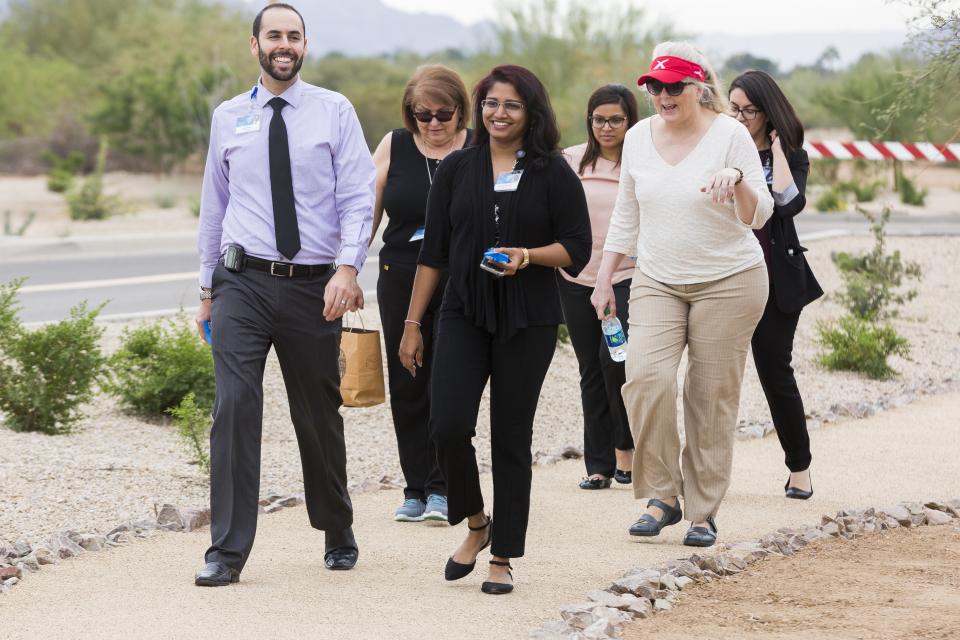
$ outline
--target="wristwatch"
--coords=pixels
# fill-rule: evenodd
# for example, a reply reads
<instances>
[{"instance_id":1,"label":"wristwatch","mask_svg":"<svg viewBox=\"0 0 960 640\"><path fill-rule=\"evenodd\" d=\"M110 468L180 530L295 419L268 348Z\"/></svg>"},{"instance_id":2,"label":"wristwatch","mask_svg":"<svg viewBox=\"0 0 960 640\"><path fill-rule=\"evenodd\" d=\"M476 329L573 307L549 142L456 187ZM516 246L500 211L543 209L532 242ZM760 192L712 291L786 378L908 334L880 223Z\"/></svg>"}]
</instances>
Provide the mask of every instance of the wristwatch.
<instances>
[{"instance_id":1,"label":"wristwatch","mask_svg":"<svg viewBox=\"0 0 960 640\"><path fill-rule=\"evenodd\" d=\"M529 251L527 248L521 248L522 253L523 255L523 259L521 263L517 269L522 269L526 267L530 264L530 260Z\"/></svg>"},{"instance_id":2,"label":"wristwatch","mask_svg":"<svg viewBox=\"0 0 960 640\"><path fill-rule=\"evenodd\" d=\"M199 297L201 301L204 300L212 299L212 288L200 286L199 291Z\"/></svg>"}]
</instances>

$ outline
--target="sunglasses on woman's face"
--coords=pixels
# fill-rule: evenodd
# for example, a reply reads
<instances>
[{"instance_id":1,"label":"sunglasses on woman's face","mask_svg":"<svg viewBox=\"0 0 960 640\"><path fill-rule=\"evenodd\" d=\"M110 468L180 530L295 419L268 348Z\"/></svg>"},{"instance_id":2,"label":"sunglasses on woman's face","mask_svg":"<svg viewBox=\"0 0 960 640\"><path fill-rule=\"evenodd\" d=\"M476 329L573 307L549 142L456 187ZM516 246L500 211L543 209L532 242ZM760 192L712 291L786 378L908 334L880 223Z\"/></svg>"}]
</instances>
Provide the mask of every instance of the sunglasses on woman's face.
<instances>
[{"instance_id":1,"label":"sunglasses on woman's face","mask_svg":"<svg viewBox=\"0 0 960 640\"><path fill-rule=\"evenodd\" d=\"M686 85L691 84L686 82L678 82L666 84L657 80L647 80L645 84L646 90L652 95L659 96L664 89L669 96L675 97L680 95L684 90Z\"/></svg>"},{"instance_id":2,"label":"sunglasses on woman's face","mask_svg":"<svg viewBox=\"0 0 960 640\"><path fill-rule=\"evenodd\" d=\"M412 111L413 115L416 120L422 123L430 123L435 118L442 123L446 123L453 119L456 113L457 109L443 109L436 112L426 110Z\"/></svg>"}]
</instances>

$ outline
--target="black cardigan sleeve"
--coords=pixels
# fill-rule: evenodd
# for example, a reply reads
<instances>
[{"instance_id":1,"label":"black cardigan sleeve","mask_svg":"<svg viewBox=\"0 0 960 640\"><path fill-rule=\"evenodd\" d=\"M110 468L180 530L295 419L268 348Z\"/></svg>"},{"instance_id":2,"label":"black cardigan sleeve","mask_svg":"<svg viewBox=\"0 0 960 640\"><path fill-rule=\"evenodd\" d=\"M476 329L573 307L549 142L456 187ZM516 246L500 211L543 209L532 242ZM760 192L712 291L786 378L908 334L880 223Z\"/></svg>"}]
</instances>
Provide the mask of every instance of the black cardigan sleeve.
<instances>
[{"instance_id":1,"label":"black cardigan sleeve","mask_svg":"<svg viewBox=\"0 0 960 640\"><path fill-rule=\"evenodd\" d=\"M451 235L450 207L453 193L453 181L462 151L455 151L439 165L433 180L427 200L424 237L419 254L418 263L432 268L444 269L448 267Z\"/></svg>"},{"instance_id":2,"label":"black cardigan sleeve","mask_svg":"<svg viewBox=\"0 0 960 640\"><path fill-rule=\"evenodd\" d=\"M559 157L553 163L550 188L548 192L549 204L556 240L566 249L572 260L570 265L562 269L572 277L576 277L590 260L592 249L592 234L587 203L580 179L567 163Z\"/></svg>"},{"instance_id":3,"label":"black cardigan sleeve","mask_svg":"<svg viewBox=\"0 0 960 640\"><path fill-rule=\"evenodd\" d=\"M806 202L805 189L810 165L807 152L802 148L797 148L788 159L788 165L798 192L796 196L788 202L782 205L775 204L773 216L784 218L793 218L805 208Z\"/></svg>"}]
</instances>

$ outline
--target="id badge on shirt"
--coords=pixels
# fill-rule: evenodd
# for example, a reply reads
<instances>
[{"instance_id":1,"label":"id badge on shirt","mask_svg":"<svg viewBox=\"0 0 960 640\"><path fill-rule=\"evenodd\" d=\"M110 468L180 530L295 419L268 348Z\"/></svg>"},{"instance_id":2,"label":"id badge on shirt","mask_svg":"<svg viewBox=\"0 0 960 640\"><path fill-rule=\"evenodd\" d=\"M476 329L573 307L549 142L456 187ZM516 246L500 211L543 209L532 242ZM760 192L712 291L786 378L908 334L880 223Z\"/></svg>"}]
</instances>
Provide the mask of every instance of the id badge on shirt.
<instances>
[{"instance_id":1,"label":"id badge on shirt","mask_svg":"<svg viewBox=\"0 0 960 640\"><path fill-rule=\"evenodd\" d=\"M423 239L425 235L425 227L422 226L417 228L410 238L408 242L414 242L419 241Z\"/></svg>"},{"instance_id":2,"label":"id badge on shirt","mask_svg":"<svg viewBox=\"0 0 960 640\"><path fill-rule=\"evenodd\" d=\"M261 114L258 112L251 112L237 118L235 129L235 134L243 134L260 131L261 126Z\"/></svg>"},{"instance_id":3,"label":"id badge on shirt","mask_svg":"<svg viewBox=\"0 0 960 640\"><path fill-rule=\"evenodd\" d=\"M500 173L496 178L494 188L495 192L512 192L517 190L523 171L524 170L512 170L514 171Z\"/></svg>"}]
</instances>

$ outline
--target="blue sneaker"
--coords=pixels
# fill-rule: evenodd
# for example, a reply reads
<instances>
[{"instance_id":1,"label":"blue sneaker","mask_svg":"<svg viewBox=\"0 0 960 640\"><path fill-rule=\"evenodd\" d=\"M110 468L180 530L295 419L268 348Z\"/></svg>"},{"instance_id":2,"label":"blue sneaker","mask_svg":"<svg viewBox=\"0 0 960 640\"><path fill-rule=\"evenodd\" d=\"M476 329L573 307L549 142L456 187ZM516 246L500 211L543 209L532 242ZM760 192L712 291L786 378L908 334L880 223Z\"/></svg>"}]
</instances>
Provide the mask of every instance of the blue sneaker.
<instances>
[{"instance_id":1,"label":"blue sneaker","mask_svg":"<svg viewBox=\"0 0 960 640\"><path fill-rule=\"evenodd\" d=\"M403 504L395 511L394 520L401 522L421 522L424 518L425 503L421 500L414 498L409 498L404 500Z\"/></svg>"},{"instance_id":2,"label":"blue sneaker","mask_svg":"<svg viewBox=\"0 0 960 640\"><path fill-rule=\"evenodd\" d=\"M427 499L425 510L423 517L424 520L440 522L448 522L448 501L446 496L435 494L430 494Z\"/></svg>"}]
</instances>

